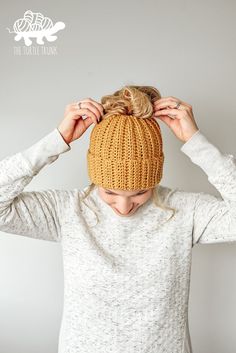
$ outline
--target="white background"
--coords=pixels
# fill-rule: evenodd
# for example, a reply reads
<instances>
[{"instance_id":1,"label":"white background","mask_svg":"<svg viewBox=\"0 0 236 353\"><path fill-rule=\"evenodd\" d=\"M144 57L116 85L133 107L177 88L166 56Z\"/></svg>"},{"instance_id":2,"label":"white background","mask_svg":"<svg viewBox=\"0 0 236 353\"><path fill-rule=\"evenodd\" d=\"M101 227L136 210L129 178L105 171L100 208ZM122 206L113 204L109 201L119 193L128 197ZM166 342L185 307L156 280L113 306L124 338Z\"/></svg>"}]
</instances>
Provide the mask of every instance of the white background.
<instances>
[{"instance_id":1,"label":"white background","mask_svg":"<svg viewBox=\"0 0 236 353\"><path fill-rule=\"evenodd\" d=\"M125 84L152 85L159 89L163 96L174 96L191 104L198 126L208 139L224 152L236 156L235 133L236 99L235 76L236 50L235 46L236 26L235 18L236 4L234 0L222 0L130 1L71 1L28 1L14 2L10 0L1 5L0 17L1 29L1 78L0 159L27 148L54 129L63 118L65 105L89 97L99 101L104 94L111 94ZM4 233L0 233L0 353L56 353L63 301L63 268L60 244ZM198 245L193 248L192 275L189 308L189 323L194 353L235 353L236 302L236 244L230 244ZM12 28L14 22L28 10L43 13L55 22L63 21L67 27L58 33L58 40L53 43L44 42L46 46L57 46L57 56L14 55L13 46L24 46L23 42L14 42L14 34L9 34L5 27ZM41 190L51 188L84 188L89 182L87 172L86 155L91 127L80 140L72 143L70 152L59 157L57 161L44 169L32 181L25 190ZM202 170L191 162L180 150L182 144L164 123L160 121L164 141L165 162L162 184L172 187L179 187L188 191L202 191L218 195Z\"/></svg>"}]
</instances>

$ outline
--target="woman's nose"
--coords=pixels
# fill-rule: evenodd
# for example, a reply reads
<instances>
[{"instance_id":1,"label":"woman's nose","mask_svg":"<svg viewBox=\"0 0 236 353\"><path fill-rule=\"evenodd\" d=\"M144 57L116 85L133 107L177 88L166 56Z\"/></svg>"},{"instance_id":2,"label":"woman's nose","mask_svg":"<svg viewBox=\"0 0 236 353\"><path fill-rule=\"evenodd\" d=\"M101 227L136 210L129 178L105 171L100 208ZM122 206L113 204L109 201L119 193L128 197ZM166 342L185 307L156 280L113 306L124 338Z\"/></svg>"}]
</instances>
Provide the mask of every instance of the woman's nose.
<instances>
[{"instance_id":1,"label":"woman's nose","mask_svg":"<svg viewBox=\"0 0 236 353\"><path fill-rule=\"evenodd\" d=\"M121 214L125 215L129 213L132 209L133 207L133 205L117 205L117 209Z\"/></svg>"}]
</instances>

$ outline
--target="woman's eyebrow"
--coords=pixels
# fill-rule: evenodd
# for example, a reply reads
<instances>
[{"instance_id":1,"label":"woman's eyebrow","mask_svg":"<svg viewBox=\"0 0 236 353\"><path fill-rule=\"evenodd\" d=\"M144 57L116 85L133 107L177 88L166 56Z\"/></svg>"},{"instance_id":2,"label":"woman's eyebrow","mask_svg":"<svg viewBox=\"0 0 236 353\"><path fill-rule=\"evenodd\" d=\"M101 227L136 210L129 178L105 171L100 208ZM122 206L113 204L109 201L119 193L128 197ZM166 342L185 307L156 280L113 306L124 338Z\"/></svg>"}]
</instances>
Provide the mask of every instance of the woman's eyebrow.
<instances>
[{"instance_id":1,"label":"woman's eyebrow","mask_svg":"<svg viewBox=\"0 0 236 353\"><path fill-rule=\"evenodd\" d=\"M120 195L108 189L105 189L105 191L108 191L116 195ZM146 191L144 190L139 190L139 192L133 195L130 196L133 196L139 194L141 192Z\"/></svg>"}]
</instances>

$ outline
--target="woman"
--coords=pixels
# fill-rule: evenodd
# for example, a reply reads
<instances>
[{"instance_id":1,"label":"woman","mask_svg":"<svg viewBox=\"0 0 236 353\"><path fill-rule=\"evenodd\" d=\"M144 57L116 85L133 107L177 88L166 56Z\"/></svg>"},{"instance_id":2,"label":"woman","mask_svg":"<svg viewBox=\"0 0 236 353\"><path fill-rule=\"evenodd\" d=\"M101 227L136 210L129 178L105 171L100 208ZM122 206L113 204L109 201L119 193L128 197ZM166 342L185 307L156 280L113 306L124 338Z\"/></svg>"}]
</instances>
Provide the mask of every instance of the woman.
<instances>
[{"instance_id":1,"label":"woman","mask_svg":"<svg viewBox=\"0 0 236 353\"><path fill-rule=\"evenodd\" d=\"M188 306L192 247L197 243L203 244L236 241L236 165L233 155L225 155L205 137L196 124L191 105L174 97L161 98L157 88L146 86L126 86L113 94L103 97L100 103L90 98L67 105L64 118L56 129L27 149L0 161L0 231L58 242L62 244L65 283L63 315L59 340L59 353L89 353L93 352L132 353L187 353L192 352L188 323ZM81 137L92 123L96 124L90 134L90 143L87 156L89 176L92 183L83 190L65 190L23 191L24 188L43 167L53 162L63 153L71 149L71 143ZM207 174L208 179L221 194L222 198L207 194L172 189L160 184L164 159L161 131L157 119L163 121L183 144L181 150Z\"/></svg>"}]
</instances>

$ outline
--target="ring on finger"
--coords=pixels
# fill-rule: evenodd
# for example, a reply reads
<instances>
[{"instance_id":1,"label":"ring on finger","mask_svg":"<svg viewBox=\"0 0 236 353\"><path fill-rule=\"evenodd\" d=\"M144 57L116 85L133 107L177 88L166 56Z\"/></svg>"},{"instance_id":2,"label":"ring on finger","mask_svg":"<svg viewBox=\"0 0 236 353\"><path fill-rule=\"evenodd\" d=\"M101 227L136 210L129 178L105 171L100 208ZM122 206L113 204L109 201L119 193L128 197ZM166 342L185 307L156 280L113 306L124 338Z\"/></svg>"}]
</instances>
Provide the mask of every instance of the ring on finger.
<instances>
[{"instance_id":1,"label":"ring on finger","mask_svg":"<svg viewBox=\"0 0 236 353\"><path fill-rule=\"evenodd\" d=\"M80 110L81 108L82 110L81 103L83 102L79 101L78 100L77 104ZM87 114L84 114L80 116L85 116Z\"/></svg>"},{"instance_id":2,"label":"ring on finger","mask_svg":"<svg viewBox=\"0 0 236 353\"><path fill-rule=\"evenodd\" d=\"M179 109L180 105L181 105L181 101L177 101L176 104L176 105L175 109Z\"/></svg>"},{"instance_id":3,"label":"ring on finger","mask_svg":"<svg viewBox=\"0 0 236 353\"><path fill-rule=\"evenodd\" d=\"M81 108L81 101L78 101L77 104L79 108L80 110Z\"/></svg>"}]
</instances>

